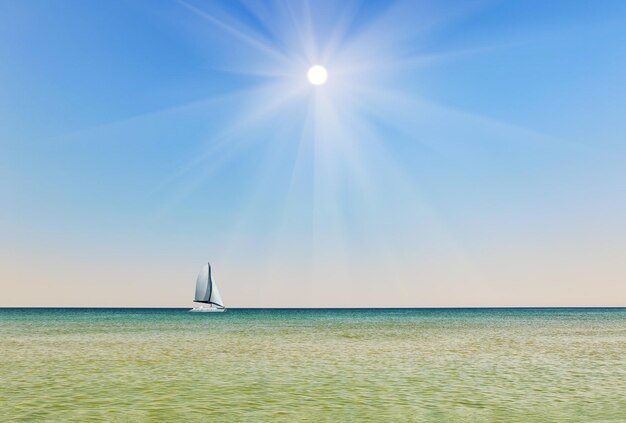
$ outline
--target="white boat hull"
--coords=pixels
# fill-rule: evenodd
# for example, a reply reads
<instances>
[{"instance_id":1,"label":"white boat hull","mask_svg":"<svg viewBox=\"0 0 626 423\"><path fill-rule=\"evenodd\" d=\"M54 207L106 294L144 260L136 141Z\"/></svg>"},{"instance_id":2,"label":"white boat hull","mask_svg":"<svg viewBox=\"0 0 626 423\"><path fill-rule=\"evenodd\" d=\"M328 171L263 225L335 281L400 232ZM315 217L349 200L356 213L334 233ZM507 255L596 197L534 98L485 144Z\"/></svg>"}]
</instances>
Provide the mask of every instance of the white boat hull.
<instances>
[{"instance_id":1,"label":"white boat hull","mask_svg":"<svg viewBox=\"0 0 626 423\"><path fill-rule=\"evenodd\" d=\"M192 312L225 312L226 308L213 307L199 306L194 308L188 311Z\"/></svg>"}]
</instances>

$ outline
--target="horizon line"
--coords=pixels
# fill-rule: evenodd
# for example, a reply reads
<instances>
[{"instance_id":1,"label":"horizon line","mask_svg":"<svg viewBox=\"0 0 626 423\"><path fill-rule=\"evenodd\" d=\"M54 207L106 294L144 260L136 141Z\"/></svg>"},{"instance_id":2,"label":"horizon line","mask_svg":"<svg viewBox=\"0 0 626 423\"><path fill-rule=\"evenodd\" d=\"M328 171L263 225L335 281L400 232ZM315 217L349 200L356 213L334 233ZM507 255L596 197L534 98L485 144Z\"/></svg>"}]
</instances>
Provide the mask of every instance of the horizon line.
<instances>
[{"instance_id":1,"label":"horizon line","mask_svg":"<svg viewBox=\"0 0 626 423\"><path fill-rule=\"evenodd\" d=\"M225 307L229 310L488 310L507 309L512 310L516 309L525 310L530 310L534 309L543 310L589 309L626 309L626 305L622 306L493 306L447 307ZM145 307L123 306L118 307L106 306L98 306L94 307L86 306L0 306L0 310L17 309L87 309L118 310L122 309L151 310L183 310L191 308L189 307Z\"/></svg>"}]
</instances>

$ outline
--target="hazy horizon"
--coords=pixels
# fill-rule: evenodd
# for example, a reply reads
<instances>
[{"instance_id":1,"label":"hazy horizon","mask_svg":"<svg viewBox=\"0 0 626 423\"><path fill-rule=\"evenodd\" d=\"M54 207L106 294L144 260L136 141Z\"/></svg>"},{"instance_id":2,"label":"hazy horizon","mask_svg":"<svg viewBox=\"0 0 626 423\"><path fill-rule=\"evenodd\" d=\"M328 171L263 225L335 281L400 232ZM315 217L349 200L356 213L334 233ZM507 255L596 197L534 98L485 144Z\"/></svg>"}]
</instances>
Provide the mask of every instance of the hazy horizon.
<instances>
[{"instance_id":1,"label":"hazy horizon","mask_svg":"<svg viewBox=\"0 0 626 423\"><path fill-rule=\"evenodd\" d=\"M386 2L278 1L205 2L194 0L163 2L0 1L0 307L191 307L196 276L204 262L211 261L226 307L626 307L626 75L626 2L513 2L402 1ZM328 70L328 81L320 86L310 84L306 72L315 64Z\"/></svg>"}]
</instances>

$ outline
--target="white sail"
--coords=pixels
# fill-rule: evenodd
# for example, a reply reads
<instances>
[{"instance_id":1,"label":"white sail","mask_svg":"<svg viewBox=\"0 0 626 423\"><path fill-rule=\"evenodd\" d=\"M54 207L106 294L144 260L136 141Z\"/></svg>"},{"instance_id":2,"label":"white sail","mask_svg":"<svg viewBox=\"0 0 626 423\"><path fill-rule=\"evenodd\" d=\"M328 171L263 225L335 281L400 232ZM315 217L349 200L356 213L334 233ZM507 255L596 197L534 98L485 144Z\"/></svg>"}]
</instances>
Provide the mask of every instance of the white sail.
<instances>
[{"instance_id":1,"label":"white sail","mask_svg":"<svg viewBox=\"0 0 626 423\"><path fill-rule=\"evenodd\" d=\"M207 302L207 298L206 298L209 293L209 287L210 267L207 262L202 268L197 278L196 285L196 289L195 294L194 301L199 302Z\"/></svg>"},{"instance_id":2,"label":"white sail","mask_svg":"<svg viewBox=\"0 0 626 423\"><path fill-rule=\"evenodd\" d=\"M209 303L215 304L219 306L224 306L221 296L218 289L217 285L214 280L211 279L212 289L210 294Z\"/></svg>"},{"instance_id":3,"label":"white sail","mask_svg":"<svg viewBox=\"0 0 626 423\"><path fill-rule=\"evenodd\" d=\"M196 289L194 301L197 302L213 304L224 307L222 299L216 284L215 283L212 278L211 264L207 263L202 268L197 278L196 285Z\"/></svg>"}]
</instances>

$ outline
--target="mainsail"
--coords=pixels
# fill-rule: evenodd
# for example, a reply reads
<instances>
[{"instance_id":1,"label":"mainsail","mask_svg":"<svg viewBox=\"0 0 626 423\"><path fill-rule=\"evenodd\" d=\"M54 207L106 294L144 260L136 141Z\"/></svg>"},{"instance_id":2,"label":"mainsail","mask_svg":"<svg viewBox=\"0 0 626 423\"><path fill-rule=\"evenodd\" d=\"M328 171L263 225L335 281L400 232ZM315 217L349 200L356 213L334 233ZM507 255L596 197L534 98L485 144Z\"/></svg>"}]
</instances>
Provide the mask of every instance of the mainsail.
<instances>
[{"instance_id":1,"label":"mainsail","mask_svg":"<svg viewBox=\"0 0 626 423\"><path fill-rule=\"evenodd\" d=\"M210 263L206 263L202 268L197 278L195 297L194 302L214 304L220 307L224 307L222 299L217 286L213 280Z\"/></svg>"}]
</instances>

